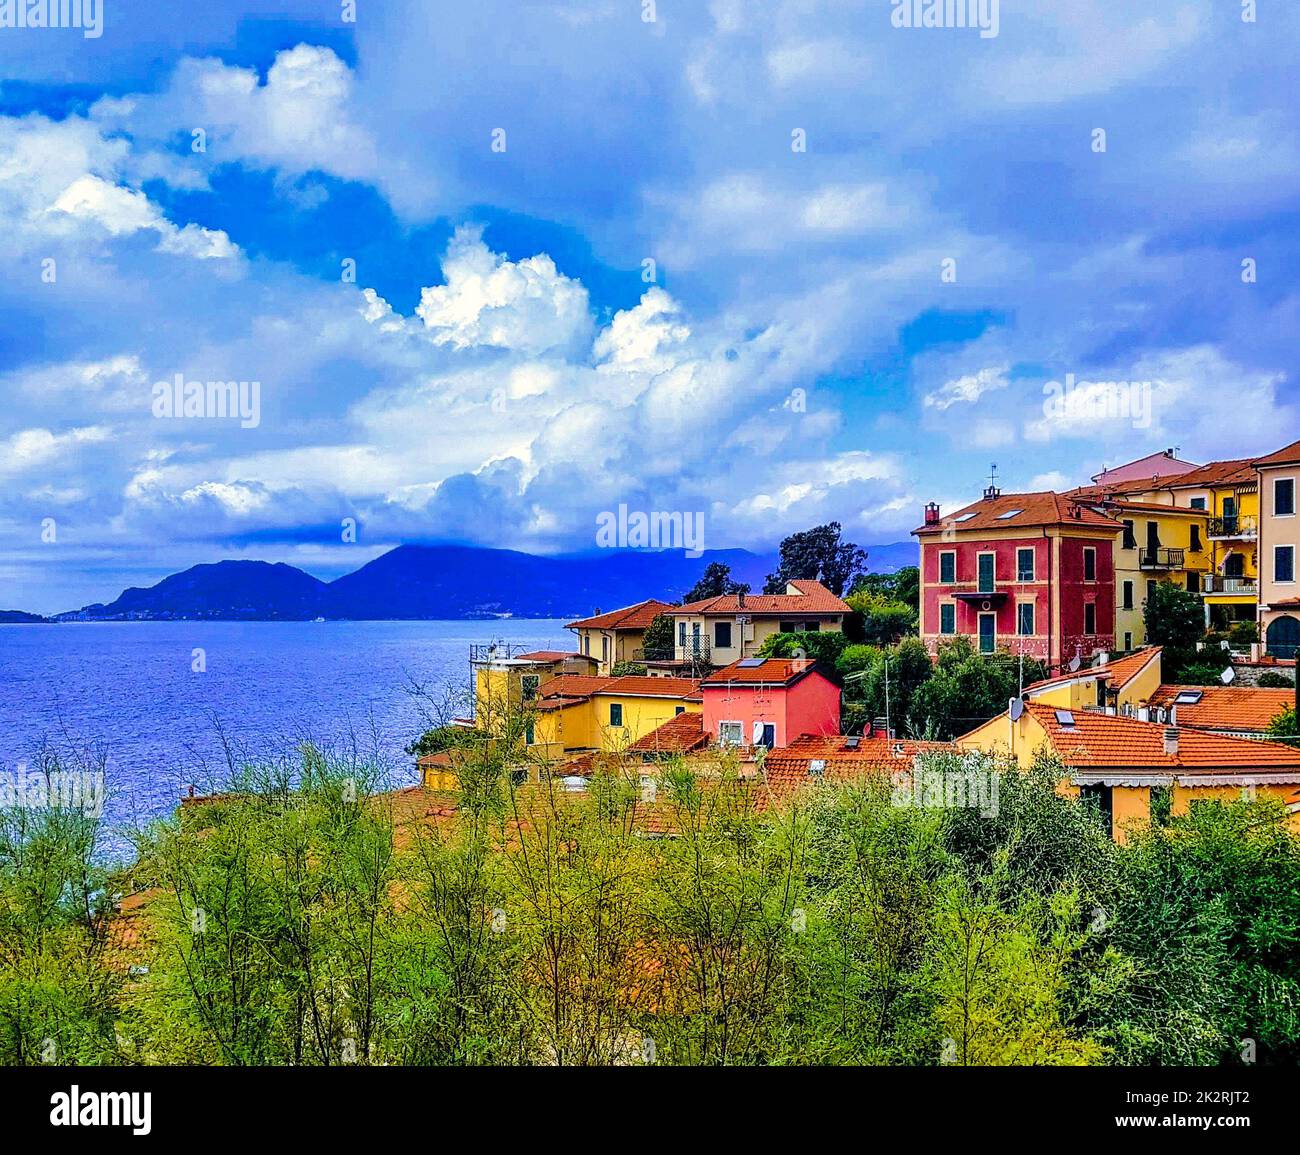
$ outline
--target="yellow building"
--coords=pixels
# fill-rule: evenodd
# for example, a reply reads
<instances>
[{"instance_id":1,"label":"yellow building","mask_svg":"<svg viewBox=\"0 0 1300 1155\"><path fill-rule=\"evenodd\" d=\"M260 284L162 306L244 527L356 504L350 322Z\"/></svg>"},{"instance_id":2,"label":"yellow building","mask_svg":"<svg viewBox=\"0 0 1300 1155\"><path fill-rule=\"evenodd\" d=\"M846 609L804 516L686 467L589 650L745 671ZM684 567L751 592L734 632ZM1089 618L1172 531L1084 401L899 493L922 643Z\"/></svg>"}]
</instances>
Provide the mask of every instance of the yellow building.
<instances>
[{"instance_id":1,"label":"yellow building","mask_svg":"<svg viewBox=\"0 0 1300 1155\"><path fill-rule=\"evenodd\" d=\"M1107 709L1120 714L1135 716L1160 689L1162 678L1162 647L1149 647L1126 656L1034 683L1024 689L1025 701L1067 710Z\"/></svg>"},{"instance_id":2,"label":"yellow building","mask_svg":"<svg viewBox=\"0 0 1300 1155\"><path fill-rule=\"evenodd\" d=\"M555 756L588 751L620 752L680 713L702 711L702 701L697 680L666 677L628 676L614 678L563 676L546 683L526 719L525 744L530 748L540 748Z\"/></svg>"},{"instance_id":3,"label":"yellow building","mask_svg":"<svg viewBox=\"0 0 1300 1155\"><path fill-rule=\"evenodd\" d=\"M1028 767L1040 750L1056 754L1070 772L1057 788L1064 795L1091 798L1110 821L1112 836L1121 842L1135 826L1150 821L1152 790L1169 791L1171 814L1185 814L1193 802L1208 800L1228 802L1244 795L1277 797L1292 811L1291 827L1300 833L1300 751L1278 743L1230 737L1207 731L1185 729L1089 710L1072 710L1029 701L1013 720L1010 711L956 740L960 749L1012 755L1020 766Z\"/></svg>"},{"instance_id":4,"label":"yellow building","mask_svg":"<svg viewBox=\"0 0 1300 1155\"><path fill-rule=\"evenodd\" d=\"M644 641L645 632L655 617L677 608L652 598L637 604L587 618L567 623L566 628L574 631L578 638L578 652L596 660L598 675L609 677L615 666L621 663L645 662Z\"/></svg>"},{"instance_id":5,"label":"yellow building","mask_svg":"<svg viewBox=\"0 0 1300 1155\"><path fill-rule=\"evenodd\" d=\"M592 675L596 668L596 660L582 654L559 651L516 652L509 644L496 643L471 646L470 663L474 681L473 718L461 720L461 724L472 724L488 734L499 734L505 719L520 712L524 707L535 701L544 685L554 678L564 675Z\"/></svg>"}]
</instances>

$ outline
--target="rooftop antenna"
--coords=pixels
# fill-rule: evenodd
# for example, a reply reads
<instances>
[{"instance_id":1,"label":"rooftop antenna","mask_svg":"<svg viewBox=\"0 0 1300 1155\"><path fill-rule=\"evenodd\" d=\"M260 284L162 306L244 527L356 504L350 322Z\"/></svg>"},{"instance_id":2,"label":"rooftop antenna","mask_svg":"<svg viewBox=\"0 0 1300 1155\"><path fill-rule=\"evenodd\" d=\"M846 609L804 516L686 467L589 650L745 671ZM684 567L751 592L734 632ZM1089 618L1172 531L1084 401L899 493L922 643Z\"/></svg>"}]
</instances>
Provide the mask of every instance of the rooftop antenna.
<instances>
[{"instance_id":1,"label":"rooftop antenna","mask_svg":"<svg viewBox=\"0 0 1300 1155\"><path fill-rule=\"evenodd\" d=\"M997 485L998 476L998 467L996 463L991 463L990 470L990 483L984 494L986 500L991 500L1000 496L1000 490Z\"/></svg>"}]
</instances>

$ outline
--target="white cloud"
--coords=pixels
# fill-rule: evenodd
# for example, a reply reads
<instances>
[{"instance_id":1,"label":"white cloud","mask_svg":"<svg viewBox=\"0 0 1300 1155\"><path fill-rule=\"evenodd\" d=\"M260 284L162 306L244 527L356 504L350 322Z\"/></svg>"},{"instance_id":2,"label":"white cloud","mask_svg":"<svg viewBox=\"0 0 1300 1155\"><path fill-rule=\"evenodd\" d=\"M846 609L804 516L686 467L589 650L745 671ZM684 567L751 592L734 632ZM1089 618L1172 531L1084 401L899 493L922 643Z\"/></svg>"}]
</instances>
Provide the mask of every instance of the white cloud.
<instances>
[{"instance_id":1,"label":"white cloud","mask_svg":"<svg viewBox=\"0 0 1300 1155\"><path fill-rule=\"evenodd\" d=\"M1009 365L983 368L974 374L966 375L947 382L941 387L925 395L922 403L928 408L944 411L957 404L973 404L988 392L1007 389L1009 383L1006 376Z\"/></svg>"}]
</instances>

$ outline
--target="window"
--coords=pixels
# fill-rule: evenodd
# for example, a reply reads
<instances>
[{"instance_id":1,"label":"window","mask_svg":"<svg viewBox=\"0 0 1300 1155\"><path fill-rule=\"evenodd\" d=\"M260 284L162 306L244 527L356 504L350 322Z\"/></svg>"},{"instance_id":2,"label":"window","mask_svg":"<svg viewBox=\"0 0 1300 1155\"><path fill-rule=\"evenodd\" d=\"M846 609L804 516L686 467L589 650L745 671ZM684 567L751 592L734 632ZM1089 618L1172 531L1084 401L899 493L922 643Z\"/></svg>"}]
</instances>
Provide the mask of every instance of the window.
<instances>
[{"instance_id":1,"label":"window","mask_svg":"<svg viewBox=\"0 0 1300 1155\"><path fill-rule=\"evenodd\" d=\"M1129 632L1124 633L1124 648L1127 653L1133 650L1133 634Z\"/></svg>"},{"instance_id":2,"label":"window","mask_svg":"<svg viewBox=\"0 0 1300 1155\"><path fill-rule=\"evenodd\" d=\"M609 660L610 641L607 635L602 635L602 663L608 664Z\"/></svg>"},{"instance_id":3,"label":"window","mask_svg":"<svg viewBox=\"0 0 1300 1155\"><path fill-rule=\"evenodd\" d=\"M535 743L535 726L533 721L529 720L526 724L525 732L526 744L531 745Z\"/></svg>"},{"instance_id":4,"label":"window","mask_svg":"<svg viewBox=\"0 0 1300 1155\"><path fill-rule=\"evenodd\" d=\"M1295 481L1291 478L1274 480L1274 494L1273 511L1275 516L1293 516L1295 512Z\"/></svg>"},{"instance_id":5,"label":"window","mask_svg":"<svg viewBox=\"0 0 1300 1155\"><path fill-rule=\"evenodd\" d=\"M1087 603L1084 607L1084 631L1085 635L1092 636L1097 633L1096 624L1096 607L1095 603Z\"/></svg>"},{"instance_id":6,"label":"window","mask_svg":"<svg viewBox=\"0 0 1300 1155\"><path fill-rule=\"evenodd\" d=\"M1124 531L1122 548L1128 550L1137 549L1137 541L1135 531L1135 525L1132 519L1128 519L1123 522Z\"/></svg>"},{"instance_id":7,"label":"window","mask_svg":"<svg viewBox=\"0 0 1300 1155\"><path fill-rule=\"evenodd\" d=\"M685 712L686 708L685 706L677 705L674 710L674 716L680 715Z\"/></svg>"},{"instance_id":8,"label":"window","mask_svg":"<svg viewBox=\"0 0 1300 1155\"><path fill-rule=\"evenodd\" d=\"M784 633L800 632L801 627L801 623L791 620L783 620L779 622L779 632Z\"/></svg>"},{"instance_id":9,"label":"window","mask_svg":"<svg viewBox=\"0 0 1300 1155\"><path fill-rule=\"evenodd\" d=\"M1010 520L1020 515L1024 511L1021 509L1012 509L997 515L997 520Z\"/></svg>"},{"instance_id":10,"label":"window","mask_svg":"<svg viewBox=\"0 0 1300 1155\"><path fill-rule=\"evenodd\" d=\"M951 635L956 633L956 607L954 603L940 604L940 634Z\"/></svg>"},{"instance_id":11,"label":"window","mask_svg":"<svg viewBox=\"0 0 1300 1155\"><path fill-rule=\"evenodd\" d=\"M995 555L991 553L981 553L978 557L978 589L980 593L991 593L995 591Z\"/></svg>"},{"instance_id":12,"label":"window","mask_svg":"<svg viewBox=\"0 0 1300 1155\"><path fill-rule=\"evenodd\" d=\"M679 646L683 649L685 649L687 642L687 623L683 621L679 623Z\"/></svg>"},{"instance_id":13,"label":"window","mask_svg":"<svg viewBox=\"0 0 1300 1155\"><path fill-rule=\"evenodd\" d=\"M1294 558L1295 546L1288 545L1275 547L1274 560L1274 582L1288 583L1295 581L1294 570Z\"/></svg>"},{"instance_id":14,"label":"window","mask_svg":"<svg viewBox=\"0 0 1300 1155\"><path fill-rule=\"evenodd\" d=\"M1199 524L1191 526L1191 541L1190 548L1192 552L1201 552L1203 549Z\"/></svg>"},{"instance_id":15,"label":"window","mask_svg":"<svg viewBox=\"0 0 1300 1155\"><path fill-rule=\"evenodd\" d=\"M979 653L984 654L991 654L995 652L996 646L996 614L980 614L979 619Z\"/></svg>"},{"instance_id":16,"label":"window","mask_svg":"<svg viewBox=\"0 0 1300 1155\"><path fill-rule=\"evenodd\" d=\"M715 648L724 649L730 648L732 644L732 623L728 622L716 622L714 625L714 644Z\"/></svg>"},{"instance_id":17,"label":"window","mask_svg":"<svg viewBox=\"0 0 1300 1155\"><path fill-rule=\"evenodd\" d=\"M1030 582L1035 580L1035 551L1031 548L1022 548L1017 550L1017 580L1023 582Z\"/></svg>"},{"instance_id":18,"label":"window","mask_svg":"<svg viewBox=\"0 0 1300 1155\"><path fill-rule=\"evenodd\" d=\"M954 584L956 580L956 553L952 551L944 551L939 554L939 580L941 584Z\"/></svg>"},{"instance_id":19,"label":"window","mask_svg":"<svg viewBox=\"0 0 1300 1155\"><path fill-rule=\"evenodd\" d=\"M804 624L805 632L820 632L820 621L809 621Z\"/></svg>"},{"instance_id":20,"label":"window","mask_svg":"<svg viewBox=\"0 0 1300 1155\"><path fill-rule=\"evenodd\" d=\"M585 656L590 656L590 635L584 632L582 636L582 651Z\"/></svg>"},{"instance_id":21,"label":"window","mask_svg":"<svg viewBox=\"0 0 1300 1155\"><path fill-rule=\"evenodd\" d=\"M1201 574L1196 571L1190 571L1187 576L1187 587L1189 592L1197 593L1201 592Z\"/></svg>"},{"instance_id":22,"label":"window","mask_svg":"<svg viewBox=\"0 0 1300 1155\"><path fill-rule=\"evenodd\" d=\"M526 674L521 676L521 682L522 696L524 701L531 701L535 699L540 681L540 676L536 674Z\"/></svg>"},{"instance_id":23,"label":"window","mask_svg":"<svg viewBox=\"0 0 1300 1155\"><path fill-rule=\"evenodd\" d=\"M1135 586L1133 580L1124 580L1122 587L1123 601L1122 608L1126 610L1133 610L1135 607L1134 603L1135 593Z\"/></svg>"},{"instance_id":24,"label":"window","mask_svg":"<svg viewBox=\"0 0 1300 1155\"><path fill-rule=\"evenodd\" d=\"M740 746L743 742L743 723L739 721L719 721L719 743L724 746L731 745Z\"/></svg>"},{"instance_id":25,"label":"window","mask_svg":"<svg viewBox=\"0 0 1300 1155\"><path fill-rule=\"evenodd\" d=\"M1207 510L1207 498L1203 496L1191 498L1189 502L1189 508L1203 511Z\"/></svg>"},{"instance_id":26,"label":"window","mask_svg":"<svg viewBox=\"0 0 1300 1155\"><path fill-rule=\"evenodd\" d=\"M1084 581L1096 581L1097 575L1097 552L1095 548L1085 548L1084 553Z\"/></svg>"},{"instance_id":27,"label":"window","mask_svg":"<svg viewBox=\"0 0 1300 1155\"><path fill-rule=\"evenodd\" d=\"M1035 631L1035 607L1033 603L1020 603L1018 607L1018 633L1022 636L1032 636Z\"/></svg>"},{"instance_id":28,"label":"window","mask_svg":"<svg viewBox=\"0 0 1300 1155\"><path fill-rule=\"evenodd\" d=\"M611 727L621 727L623 724L623 707L621 703L611 703L609 709L609 723Z\"/></svg>"}]
</instances>

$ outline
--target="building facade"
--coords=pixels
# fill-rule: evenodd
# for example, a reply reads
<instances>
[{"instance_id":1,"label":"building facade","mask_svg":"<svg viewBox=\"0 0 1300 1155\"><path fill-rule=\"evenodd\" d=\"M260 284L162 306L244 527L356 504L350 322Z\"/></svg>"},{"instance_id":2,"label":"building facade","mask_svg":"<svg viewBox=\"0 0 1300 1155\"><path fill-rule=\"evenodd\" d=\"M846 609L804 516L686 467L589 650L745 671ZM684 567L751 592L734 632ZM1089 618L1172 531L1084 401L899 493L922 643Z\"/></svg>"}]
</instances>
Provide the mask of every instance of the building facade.
<instances>
[{"instance_id":1,"label":"building facade","mask_svg":"<svg viewBox=\"0 0 1300 1155\"><path fill-rule=\"evenodd\" d=\"M1261 640L1266 653L1283 660L1294 660L1300 652L1300 586L1297 582L1297 560L1300 553L1300 525L1297 518L1297 487L1300 482L1300 441L1254 462L1259 482L1261 512L1259 537L1260 567L1258 616Z\"/></svg>"},{"instance_id":2,"label":"building facade","mask_svg":"<svg viewBox=\"0 0 1300 1155\"><path fill-rule=\"evenodd\" d=\"M1120 531L1114 520L1055 493L1004 494L990 486L982 500L944 517L936 504L926 508L924 525L914 531L921 543L920 635L932 652L946 639L964 635L984 654L1003 649L1044 661L1057 670L1078 658L1081 662L1115 649L1115 553Z\"/></svg>"}]
</instances>

